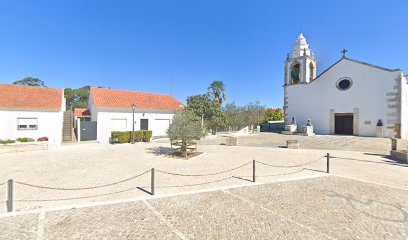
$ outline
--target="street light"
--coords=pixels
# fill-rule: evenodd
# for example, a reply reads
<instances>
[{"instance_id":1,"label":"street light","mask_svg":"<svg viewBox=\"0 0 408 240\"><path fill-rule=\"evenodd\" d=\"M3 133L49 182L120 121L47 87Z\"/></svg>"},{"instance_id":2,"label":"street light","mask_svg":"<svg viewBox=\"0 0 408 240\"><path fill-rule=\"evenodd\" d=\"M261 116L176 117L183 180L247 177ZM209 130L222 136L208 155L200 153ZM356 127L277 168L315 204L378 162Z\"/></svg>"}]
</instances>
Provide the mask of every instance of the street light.
<instances>
[{"instance_id":1,"label":"street light","mask_svg":"<svg viewBox=\"0 0 408 240\"><path fill-rule=\"evenodd\" d=\"M132 140L131 144L134 144L135 142L134 136L135 132L134 134L135 128L134 130L135 120L135 111L136 105L134 104L131 105L132 109L133 120L132 123Z\"/></svg>"}]
</instances>

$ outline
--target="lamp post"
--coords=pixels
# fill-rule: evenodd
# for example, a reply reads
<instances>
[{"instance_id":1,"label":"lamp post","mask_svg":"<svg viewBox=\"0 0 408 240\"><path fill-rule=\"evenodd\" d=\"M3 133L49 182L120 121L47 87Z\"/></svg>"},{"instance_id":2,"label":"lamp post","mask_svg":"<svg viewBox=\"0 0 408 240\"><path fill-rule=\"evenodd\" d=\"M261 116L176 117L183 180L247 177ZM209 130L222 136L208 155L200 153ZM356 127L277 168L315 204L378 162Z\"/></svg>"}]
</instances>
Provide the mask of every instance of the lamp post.
<instances>
[{"instance_id":1,"label":"lamp post","mask_svg":"<svg viewBox=\"0 0 408 240\"><path fill-rule=\"evenodd\" d=\"M135 143L134 134L135 128L134 130L135 120L135 111L136 105L134 104L131 105L132 109L132 120L133 118L132 123L132 140L131 144L134 144Z\"/></svg>"}]
</instances>

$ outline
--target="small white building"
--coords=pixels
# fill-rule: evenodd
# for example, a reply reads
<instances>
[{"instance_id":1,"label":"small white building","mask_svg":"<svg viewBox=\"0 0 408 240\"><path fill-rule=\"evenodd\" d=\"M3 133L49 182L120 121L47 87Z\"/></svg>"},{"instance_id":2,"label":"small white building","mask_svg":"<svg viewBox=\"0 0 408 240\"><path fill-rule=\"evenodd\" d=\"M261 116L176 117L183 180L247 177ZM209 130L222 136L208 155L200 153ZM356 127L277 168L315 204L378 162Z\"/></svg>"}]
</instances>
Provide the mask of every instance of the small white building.
<instances>
[{"instance_id":1,"label":"small white building","mask_svg":"<svg viewBox=\"0 0 408 240\"><path fill-rule=\"evenodd\" d=\"M285 64L284 97L285 122L290 125L292 118L296 118L298 126L305 125L310 118L317 134L344 134L362 136L372 136L385 137L408 138L408 97L407 78L400 69L388 69L345 57L345 49L342 58L316 77L316 60L301 32L292 50L288 55Z\"/></svg>"},{"instance_id":2,"label":"small white building","mask_svg":"<svg viewBox=\"0 0 408 240\"><path fill-rule=\"evenodd\" d=\"M119 90L103 88L97 88L91 87L88 107L91 113L91 120L97 123L97 141L101 143L108 143L111 136L111 131L131 131L134 126L134 130L152 130L153 136L165 136L174 114L179 110L185 109L183 104L172 96L167 94L159 94L144 92L140 92L128 90ZM134 115L132 107L134 105Z\"/></svg>"},{"instance_id":3,"label":"small white building","mask_svg":"<svg viewBox=\"0 0 408 240\"><path fill-rule=\"evenodd\" d=\"M66 107L63 89L40 87L23 86L8 84L0 84L0 139L4 140L7 139L15 140L21 137L27 137L36 140L47 136L49 144L56 145L60 145L62 141L63 113Z\"/></svg>"}]
</instances>

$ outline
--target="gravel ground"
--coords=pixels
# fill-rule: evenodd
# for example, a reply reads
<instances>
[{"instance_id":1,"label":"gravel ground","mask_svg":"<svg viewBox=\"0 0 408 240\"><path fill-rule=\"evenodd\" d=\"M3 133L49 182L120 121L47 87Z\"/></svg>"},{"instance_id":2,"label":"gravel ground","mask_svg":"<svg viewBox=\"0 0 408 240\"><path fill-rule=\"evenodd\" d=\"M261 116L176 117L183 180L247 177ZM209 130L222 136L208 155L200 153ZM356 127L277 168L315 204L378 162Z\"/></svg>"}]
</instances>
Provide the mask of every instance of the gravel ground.
<instances>
[{"instance_id":1,"label":"gravel ground","mask_svg":"<svg viewBox=\"0 0 408 240\"><path fill-rule=\"evenodd\" d=\"M0 239L157 239L328 239L408 239L408 191L334 176L321 177L227 189L168 197L82 208L49 211L4 217L0 217Z\"/></svg>"}]
</instances>

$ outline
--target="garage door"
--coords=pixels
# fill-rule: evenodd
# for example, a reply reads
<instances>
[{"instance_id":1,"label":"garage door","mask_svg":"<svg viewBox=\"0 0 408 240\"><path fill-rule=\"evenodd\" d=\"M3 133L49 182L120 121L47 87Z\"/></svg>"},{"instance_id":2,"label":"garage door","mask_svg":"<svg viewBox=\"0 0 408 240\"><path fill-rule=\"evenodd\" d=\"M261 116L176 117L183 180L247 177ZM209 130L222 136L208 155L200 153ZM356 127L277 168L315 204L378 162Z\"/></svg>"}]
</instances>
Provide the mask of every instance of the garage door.
<instances>
[{"instance_id":1,"label":"garage door","mask_svg":"<svg viewBox=\"0 0 408 240\"><path fill-rule=\"evenodd\" d=\"M163 136L167 135L166 132L169 127L170 123L170 119L155 119L154 129L152 129L154 137L155 136Z\"/></svg>"}]
</instances>

